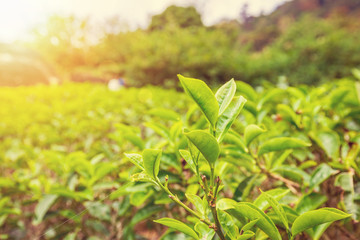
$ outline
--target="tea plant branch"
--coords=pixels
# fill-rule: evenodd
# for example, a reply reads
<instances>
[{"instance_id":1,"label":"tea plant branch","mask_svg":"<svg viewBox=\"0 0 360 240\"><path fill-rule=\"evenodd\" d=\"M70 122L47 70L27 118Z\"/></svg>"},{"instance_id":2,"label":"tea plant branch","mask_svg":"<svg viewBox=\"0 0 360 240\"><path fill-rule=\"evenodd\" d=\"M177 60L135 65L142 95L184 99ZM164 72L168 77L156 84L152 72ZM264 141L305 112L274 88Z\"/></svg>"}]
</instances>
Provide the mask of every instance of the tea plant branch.
<instances>
[{"instance_id":1,"label":"tea plant branch","mask_svg":"<svg viewBox=\"0 0 360 240\"><path fill-rule=\"evenodd\" d=\"M222 231L220 222L219 221L217 214L216 205L216 197L217 193L220 183L220 179L218 176L217 178L215 190L215 193L213 188L209 190L208 187L205 174L204 176L203 174L202 178L201 178L204 185L205 186L204 189L209 206L215 222L215 224L210 227L213 228L220 238L221 240L225 240L226 239Z\"/></svg>"},{"instance_id":2,"label":"tea plant branch","mask_svg":"<svg viewBox=\"0 0 360 240\"><path fill-rule=\"evenodd\" d=\"M203 218L201 215L190 208L182 202L181 201L180 199L169 190L167 186L165 187L158 179L158 184L168 195L170 199L171 199L180 206L182 207L188 212L197 218L201 221L207 224L207 225L211 225L211 222L207 219Z\"/></svg>"},{"instance_id":3,"label":"tea plant branch","mask_svg":"<svg viewBox=\"0 0 360 240\"><path fill-rule=\"evenodd\" d=\"M284 182L284 184L288 187L291 192L297 195L299 195L299 193L297 189L300 189L300 185L288 179L282 177L269 171L263 166L260 164L258 156L250 152L251 156L255 159L256 164L259 168L261 172L262 173L266 175L267 177Z\"/></svg>"}]
</instances>

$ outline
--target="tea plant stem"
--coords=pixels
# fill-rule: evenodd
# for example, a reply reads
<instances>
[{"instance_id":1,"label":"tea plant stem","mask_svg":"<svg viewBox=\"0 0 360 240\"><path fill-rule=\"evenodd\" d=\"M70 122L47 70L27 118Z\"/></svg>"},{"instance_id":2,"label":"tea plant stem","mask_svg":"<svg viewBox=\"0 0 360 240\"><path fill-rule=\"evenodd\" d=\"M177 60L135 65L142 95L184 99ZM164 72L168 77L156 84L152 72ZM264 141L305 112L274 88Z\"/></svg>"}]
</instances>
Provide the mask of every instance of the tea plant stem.
<instances>
[{"instance_id":1,"label":"tea plant stem","mask_svg":"<svg viewBox=\"0 0 360 240\"><path fill-rule=\"evenodd\" d=\"M191 214L200 220L208 225L211 225L211 223L208 219L204 219L200 214L191 209L182 202L181 202L179 198L175 195L167 188L160 183L160 180L158 183L161 188L169 195L170 199L171 199L180 206L182 207Z\"/></svg>"},{"instance_id":2,"label":"tea plant stem","mask_svg":"<svg viewBox=\"0 0 360 240\"><path fill-rule=\"evenodd\" d=\"M284 182L291 192L295 194L299 194L296 188L300 189L300 185L292 181L277 175L269 171L263 166L260 164L259 159L256 155L250 152L252 156L255 160L256 164L259 168L261 172L262 173L266 175L270 178Z\"/></svg>"},{"instance_id":3,"label":"tea plant stem","mask_svg":"<svg viewBox=\"0 0 360 240\"><path fill-rule=\"evenodd\" d=\"M210 181L210 190L213 191L214 183L214 174L215 176L214 171L214 166L211 166Z\"/></svg>"},{"instance_id":4,"label":"tea plant stem","mask_svg":"<svg viewBox=\"0 0 360 240\"><path fill-rule=\"evenodd\" d=\"M214 207L210 206L212 214L214 218L215 223L215 227L214 229L217 234L220 238L222 240L226 240L226 239L221 229L221 224L220 224L217 214L216 205L216 203Z\"/></svg>"}]
</instances>

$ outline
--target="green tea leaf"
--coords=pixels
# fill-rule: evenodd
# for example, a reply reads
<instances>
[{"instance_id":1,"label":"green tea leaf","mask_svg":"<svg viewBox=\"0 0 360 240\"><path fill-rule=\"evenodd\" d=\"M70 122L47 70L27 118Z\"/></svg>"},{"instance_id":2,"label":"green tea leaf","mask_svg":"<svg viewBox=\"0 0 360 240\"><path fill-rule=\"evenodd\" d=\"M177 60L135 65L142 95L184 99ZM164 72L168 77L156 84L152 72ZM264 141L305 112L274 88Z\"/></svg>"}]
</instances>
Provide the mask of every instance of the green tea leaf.
<instances>
[{"instance_id":1,"label":"green tea leaf","mask_svg":"<svg viewBox=\"0 0 360 240\"><path fill-rule=\"evenodd\" d=\"M152 122L148 122L144 124L146 127L151 128L155 132L161 136L168 140L171 140L170 133L168 129L163 125L158 123Z\"/></svg>"},{"instance_id":2,"label":"green tea leaf","mask_svg":"<svg viewBox=\"0 0 360 240\"><path fill-rule=\"evenodd\" d=\"M155 220L154 221L154 222L159 223L168 227L172 228L185 234L195 239L199 239L199 237L193 229L192 229L184 223L180 221L174 219L168 218L161 218L163 219Z\"/></svg>"},{"instance_id":3,"label":"green tea leaf","mask_svg":"<svg viewBox=\"0 0 360 240\"><path fill-rule=\"evenodd\" d=\"M244 135L245 142L246 146L250 146L248 145L258 136L264 132L265 132L265 130L261 128L254 124L250 124L245 128Z\"/></svg>"},{"instance_id":4,"label":"green tea leaf","mask_svg":"<svg viewBox=\"0 0 360 240\"><path fill-rule=\"evenodd\" d=\"M232 218L229 214L222 210L218 209L217 211L220 223L225 233L225 236L228 236L231 240L235 240L239 234L239 230L237 226L235 224Z\"/></svg>"},{"instance_id":5,"label":"green tea leaf","mask_svg":"<svg viewBox=\"0 0 360 240\"><path fill-rule=\"evenodd\" d=\"M320 185L321 183L327 179L333 174L337 171L334 170L326 164L324 163L322 163L314 170L311 176L310 180L309 189L310 187L309 191L313 190L316 186Z\"/></svg>"},{"instance_id":6,"label":"green tea leaf","mask_svg":"<svg viewBox=\"0 0 360 240\"><path fill-rule=\"evenodd\" d=\"M201 214L202 212L203 217L205 217L205 211L203 203L203 201L199 196L192 194L185 194L187 198L195 207Z\"/></svg>"},{"instance_id":7,"label":"green tea leaf","mask_svg":"<svg viewBox=\"0 0 360 240\"><path fill-rule=\"evenodd\" d=\"M258 219L253 219L255 220L252 220L243 226L241 230L239 231L241 232L245 232L249 230L254 227L254 226L258 221Z\"/></svg>"},{"instance_id":8,"label":"green tea leaf","mask_svg":"<svg viewBox=\"0 0 360 240\"><path fill-rule=\"evenodd\" d=\"M141 169L144 170L143 161L142 156L139 154L129 154L125 153L125 156L135 165Z\"/></svg>"},{"instance_id":9,"label":"green tea leaf","mask_svg":"<svg viewBox=\"0 0 360 240\"><path fill-rule=\"evenodd\" d=\"M150 115L159 117L163 119L168 120L176 121L180 120L180 118L179 114L174 111L170 109L162 108L154 108L147 112L150 114Z\"/></svg>"},{"instance_id":10,"label":"green tea leaf","mask_svg":"<svg viewBox=\"0 0 360 240\"><path fill-rule=\"evenodd\" d=\"M260 155L271 152L297 148L306 147L312 145L302 140L296 138L284 137L277 137L279 138L275 138L268 140L262 144L259 148L258 155Z\"/></svg>"},{"instance_id":11,"label":"green tea leaf","mask_svg":"<svg viewBox=\"0 0 360 240\"><path fill-rule=\"evenodd\" d=\"M304 213L308 211L317 209L319 207L324 203L326 202L328 198L326 196L319 194L321 193L316 193L312 192L312 193L304 195L300 200L296 207L296 211L300 214Z\"/></svg>"},{"instance_id":12,"label":"green tea leaf","mask_svg":"<svg viewBox=\"0 0 360 240\"><path fill-rule=\"evenodd\" d=\"M190 132L184 133L184 134L189 140L192 144L194 144L196 148L200 151L207 161L209 162L210 166L214 166L215 162L217 159L219 155L220 150L219 145L215 138L213 136L206 132L199 130L195 130Z\"/></svg>"},{"instance_id":13,"label":"green tea leaf","mask_svg":"<svg viewBox=\"0 0 360 240\"><path fill-rule=\"evenodd\" d=\"M240 212L243 216L251 220L259 219L256 225L263 231L272 239L277 240L281 240L281 237L279 232L275 225L269 217L262 211L254 205L255 204L244 202L242 202L237 204L235 209Z\"/></svg>"},{"instance_id":14,"label":"green tea leaf","mask_svg":"<svg viewBox=\"0 0 360 240\"><path fill-rule=\"evenodd\" d=\"M242 235L235 239L238 240L246 240L252 238L255 234L255 233L249 230L245 231Z\"/></svg>"},{"instance_id":15,"label":"green tea leaf","mask_svg":"<svg viewBox=\"0 0 360 240\"><path fill-rule=\"evenodd\" d=\"M218 117L219 111L219 105L213 93L209 87L202 81L197 79L183 77L182 75L178 74L178 77L186 93L194 100L206 117L211 126L214 128Z\"/></svg>"},{"instance_id":16,"label":"green tea leaf","mask_svg":"<svg viewBox=\"0 0 360 240\"><path fill-rule=\"evenodd\" d=\"M90 214L92 216L96 218L101 220L110 221L111 219L111 211L110 206L109 206L98 201L94 202L85 202L84 204L87 210Z\"/></svg>"},{"instance_id":17,"label":"green tea leaf","mask_svg":"<svg viewBox=\"0 0 360 240\"><path fill-rule=\"evenodd\" d=\"M35 211L35 224L40 224L43 219L43 218L49 209L54 203L58 197L58 195L54 195L53 194L49 195L45 195L39 202L36 206Z\"/></svg>"},{"instance_id":18,"label":"green tea leaf","mask_svg":"<svg viewBox=\"0 0 360 240\"><path fill-rule=\"evenodd\" d=\"M265 193L270 196L277 201L281 200L283 197L287 195L290 191L289 189L275 188L277 189L272 189L265 192L262 192L258 198L253 202L257 207L263 211L265 211L270 205L265 196Z\"/></svg>"},{"instance_id":19,"label":"green tea leaf","mask_svg":"<svg viewBox=\"0 0 360 240\"><path fill-rule=\"evenodd\" d=\"M327 130L325 131L314 132L310 133L311 136L315 141L325 152L328 156L336 160L339 155L340 141L340 139L337 133L331 130Z\"/></svg>"},{"instance_id":20,"label":"green tea leaf","mask_svg":"<svg viewBox=\"0 0 360 240\"><path fill-rule=\"evenodd\" d=\"M287 218L284 210L280 204L279 204L277 200L274 199L271 195L266 193L267 192L262 192L262 193L267 200L270 205L277 215L287 230L289 230L289 226Z\"/></svg>"},{"instance_id":21,"label":"green tea leaf","mask_svg":"<svg viewBox=\"0 0 360 240\"><path fill-rule=\"evenodd\" d=\"M234 96L236 91L236 85L234 79L232 79L226 83L219 88L215 95L216 98L219 104L219 117L223 113L230 103Z\"/></svg>"},{"instance_id":22,"label":"green tea leaf","mask_svg":"<svg viewBox=\"0 0 360 240\"><path fill-rule=\"evenodd\" d=\"M197 174L198 174L197 169L197 167L189 151L181 149L179 150L180 154L189 165L193 172Z\"/></svg>"},{"instance_id":23,"label":"green tea leaf","mask_svg":"<svg viewBox=\"0 0 360 240\"><path fill-rule=\"evenodd\" d=\"M292 230L293 237L299 233L300 233L308 229L324 223L332 222L350 217L351 215L352 214L347 214L337 209L333 208L321 208L323 209L313 210L305 213L296 218L292 226Z\"/></svg>"},{"instance_id":24,"label":"green tea leaf","mask_svg":"<svg viewBox=\"0 0 360 240\"><path fill-rule=\"evenodd\" d=\"M216 124L216 135L218 142L221 142L224 136L231 126L236 118L239 114L246 102L246 99L241 96L239 97L235 97L229 105L225 110L221 116L220 115Z\"/></svg>"},{"instance_id":25,"label":"green tea leaf","mask_svg":"<svg viewBox=\"0 0 360 240\"><path fill-rule=\"evenodd\" d=\"M157 180L157 176L159 172L159 169L161 157L162 153L161 150L149 149L147 149L143 151L143 159L145 172L149 175L152 179Z\"/></svg>"},{"instance_id":26,"label":"green tea leaf","mask_svg":"<svg viewBox=\"0 0 360 240\"><path fill-rule=\"evenodd\" d=\"M240 81L236 81L236 91L247 98L248 99L252 101L255 101L257 97L257 93L256 92L252 86L244 82Z\"/></svg>"},{"instance_id":27,"label":"green tea leaf","mask_svg":"<svg viewBox=\"0 0 360 240\"><path fill-rule=\"evenodd\" d=\"M215 232L214 230L209 228L209 226L204 223L199 221L200 222L196 223L194 229L200 234L201 238L201 240L212 240L215 234Z\"/></svg>"},{"instance_id":28,"label":"green tea leaf","mask_svg":"<svg viewBox=\"0 0 360 240\"><path fill-rule=\"evenodd\" d=\"M238 203L233 200L229 199L222 199L217 202L217 207L228 212L235 217L238 218L237 214L249 219L250 221L258 219L257 226L273 240L282 240L279 232L272 220L262 211L252 203L244 202L240 202ZM234 211L228 211L230 210L236 210Z\"/></svg>"}]
</instances>

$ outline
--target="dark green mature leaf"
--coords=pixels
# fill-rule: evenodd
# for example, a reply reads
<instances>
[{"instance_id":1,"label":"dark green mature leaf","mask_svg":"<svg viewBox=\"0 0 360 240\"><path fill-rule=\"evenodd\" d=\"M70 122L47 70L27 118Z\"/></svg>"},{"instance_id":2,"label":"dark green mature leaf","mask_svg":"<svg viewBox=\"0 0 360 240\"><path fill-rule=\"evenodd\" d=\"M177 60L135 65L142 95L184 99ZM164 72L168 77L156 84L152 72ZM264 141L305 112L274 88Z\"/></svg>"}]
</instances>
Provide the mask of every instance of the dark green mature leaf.
<instances>
[{"instance_id":1,"label":"dark green mature leaf","mask_svg":"<svg viewBox=\"0 0 360 240\"><path fill-rule=\"evenodd\" d=\"M143 151L143 159L145 172L153 179L156 180L158 175L159 171L160 162L162 153L161 150L149 149L147 149Z\"/></svg>"},{"instance_id":2,"label":"dark green mature leaf","mask_svg":"<svg viewBox=\"0 0 360 240\"><path fill-rule=\"evenodd\" d=\"M186 93L194 100L206 117L209 122L214 129L218 117L219 111L219 106L217 101L213 93L209 87L202 81L197 79L183 77L182 75L178 74L178 77Z\"/></svg>"},{"instance_id":3,"label":"dark green mature leaf","mask_svg":"<svg viewBox=\"0 0 360 240\"><path fill-rule=\"evenodd\" d=\"M261 155L269 152L278 151L284 150L297 148L306 147L312 145L302 140L296 138L284 137L277 137L279 138L275 138L268 140L262 144L259 148L258 155Z\"/></svg>"},{"instance_id":4,"label":"dark green mature leaf","mask_svg":"<svg viewBox=\"0 0 360 240\"><path fill-rule=\"evenodd\" d=\"M246 102L246 99L241 96L239 97L235 97L229 105L225 110L221 116L220 115L216 124L216 135L218 142L221 142L224 137L224 136L231 126L236 118L238 116Z\"/></svg>"},{"instance_id":5,"label":"dark green mature leaf","mask_svg":"<svg viewBox=\"0 0 360 240\"><path fill-rule=\"evenodd\" d=\"M250 146L248 145L258 136L264 132L265 132L265 130L254 124L249 124L245 129L244 134L244 138L246 146Z\"/></svg>"},{"instance_id":6,"label":"dark green mature leaf","mask_svg":"<svg viewBox=\"0 0 360 240\"><path fill-rule=\"evenodd\" d=\"M163 225L167 226L183 233L195 239L200 239L196 232L184 223L180 221L174 219L168 218L161 218L163 219L154 220L154 222L159 223Z\"/></svg>"},{"instance_id":7,"label":"dark green mature leaf","mask_svg":"<svg viewBox=\"0 0 360 240\"><path fill-rule=\"evenodd\" d=\"M45 195L39 202L36 206L35 211L35 224L37 224L41 223L42 220L46 213L49 209L54 203L58 197L58 195L51 194L49 195Z\"/></svg>"},{"instance_id":8,"label":"dark green mature leaf","mask_svg":"<svg viewBox=\"0 0 360 240\"><path fill-rule=\"evenodd\" d=\"M234 96L236 91L236 85L234 79L232 79L226 83L219 88L215 95L216 98L219 104L219 117L223 113L230 103Z\"/></svg>"},{"instance_id":9,"label":"dark green mature leaf","mask_svg":"<svg viewBox=\"0 0 360 240\"><path fill-rule=\"evenodd\" d=\"M292 230L293 237L307 229L312 228L318 225L325 223L332 222L350 217L351 215L352 214L347 214L337 209L333 208L321 208L323 209L313 210L305 213L296 218L292 226Z\"/></svg>"},{"instance_id":10,"label":"dark green mature leaf","mask_svg":"<svg viewBox=\"0 0 360 240\"><path fill-rule=\"evenodd\" d=\"M184 134L189 140L202 154L212 167L215 163L219 155L220 151L219 145L215 138L207 132L199 130L195 130L193 131L184 133Z\"/></svg>"},{"instance_id":11,"label":"dark green mature leaf","mask_svg":"<svg viewBox=\"0 0 360 240\"><path fill-rule=\"evenodd\" d=\"M285 211L284 210L277 200L274 199L271 195L266 193L267 192L262 192L262 193L272 208L279 218L280 220L287 230L289 230L289 226Z\"/></svg>"}]
</instances>

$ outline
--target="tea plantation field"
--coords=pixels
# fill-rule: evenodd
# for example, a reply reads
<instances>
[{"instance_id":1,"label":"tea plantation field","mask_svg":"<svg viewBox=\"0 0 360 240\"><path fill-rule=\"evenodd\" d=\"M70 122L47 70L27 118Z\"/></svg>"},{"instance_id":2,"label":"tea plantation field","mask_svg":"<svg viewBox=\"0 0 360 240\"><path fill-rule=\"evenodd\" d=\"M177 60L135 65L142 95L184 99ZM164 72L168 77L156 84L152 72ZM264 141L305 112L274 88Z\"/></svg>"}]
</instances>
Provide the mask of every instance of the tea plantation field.
<instances>
[{"instance_id":1,"label":"tea plantation field","mask_svg":"<svg viewBox=\"0 0 360 240\"><path fill-rule=\"evenodd\" d=\"M183 77L182 84L186 91L167 90L156 87L128 88L112 93L104 85L78 84L66 84L59 86L41 86L10 88L0 88L0 239L207 239L360 239L360 157L360 83L346 79L334 81L318 87L267 86L255 89L243 82L231 81L212 92L203 82Z\"/></svg>"}]
</instances>

